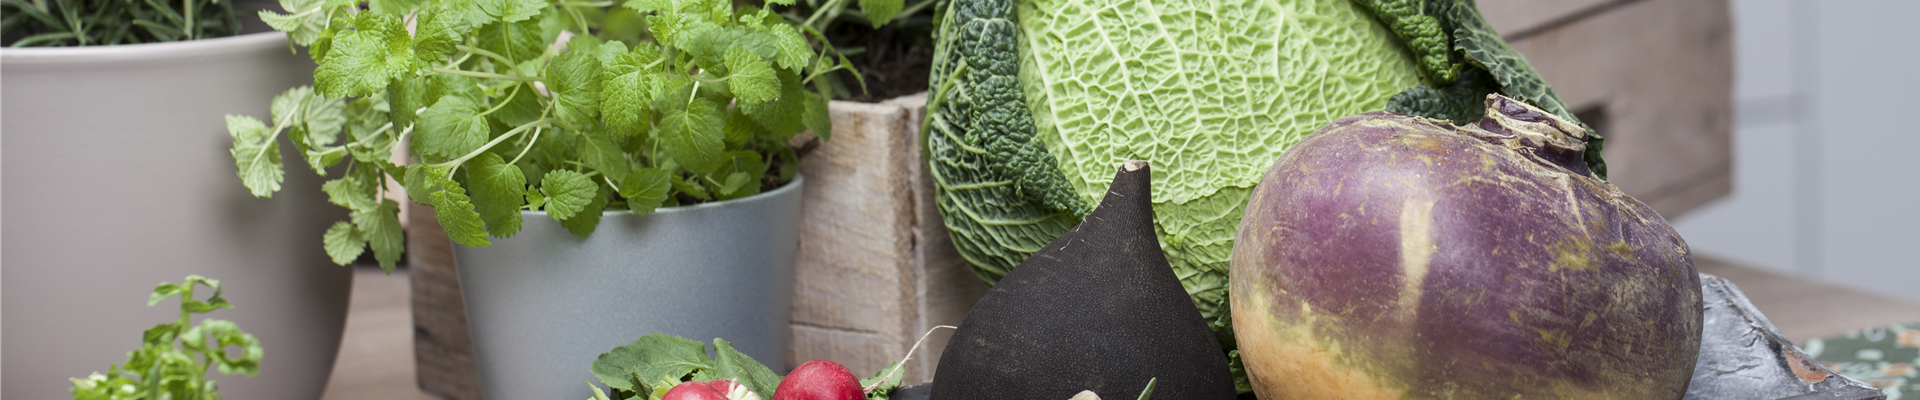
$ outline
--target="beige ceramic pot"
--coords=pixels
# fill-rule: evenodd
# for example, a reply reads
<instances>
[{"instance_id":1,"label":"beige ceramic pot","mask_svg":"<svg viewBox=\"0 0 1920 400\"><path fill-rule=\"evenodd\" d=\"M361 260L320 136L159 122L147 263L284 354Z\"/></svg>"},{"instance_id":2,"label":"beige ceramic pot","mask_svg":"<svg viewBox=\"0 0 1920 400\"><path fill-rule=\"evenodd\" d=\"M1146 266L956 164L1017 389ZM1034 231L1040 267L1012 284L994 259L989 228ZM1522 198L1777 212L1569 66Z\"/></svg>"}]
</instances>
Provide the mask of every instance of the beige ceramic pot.
<instances>
[{"instance_id":1,"label":"beige ceramic pot","mask_svg":"<svg viewBox=\"0 0 1920 400\"><path fill-rule=\"evenodd\" d=\"M236 176L223 114L246 114L267 120L269 99L288 88L309 83L313 64L304 54L291 53L283 33L273 32L187 42L72 48L0 49L0 222L0 352L1 398L68 399L69 379L108 369L140 344L143 329L177 318L177 301L146 307L148 294L156 284L198 274L221 280L235 309L214 311L209 317L231 320L263 341L265 356L258 377L212 376L230 399L318 399L325 387L342 334L352 277L350 268L333 265L322 251L321 232L345 213L325 200L318 176L299 162L289 142L280 147L289 162L284 189L271 199L253 198Z\"/></svg>"}]
</instances>

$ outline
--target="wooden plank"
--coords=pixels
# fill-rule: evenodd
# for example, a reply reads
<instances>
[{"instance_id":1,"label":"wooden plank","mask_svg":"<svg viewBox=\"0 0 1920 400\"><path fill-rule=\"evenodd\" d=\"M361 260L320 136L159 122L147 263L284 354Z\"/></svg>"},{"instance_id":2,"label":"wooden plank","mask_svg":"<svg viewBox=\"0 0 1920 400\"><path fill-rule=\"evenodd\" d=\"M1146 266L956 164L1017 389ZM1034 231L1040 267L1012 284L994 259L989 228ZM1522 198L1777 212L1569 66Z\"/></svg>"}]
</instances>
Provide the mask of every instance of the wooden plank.
<instances>
[{"instance_id":1,"label":"wooden plank","mask_svg":"<svg viewBox=\"0 0 1920 400\"><path fill-rule=\"evenodd\" d=\"M1670 219L1731 193L1731 128L1732 50L1729 9L1726 1L1672 0L1642 0L1628 3L1513 42L1574 111L1596 116L1596 128L1609 139L1605 151L1613 183Z\"/></svg>"},{"instance_id":2,"label":"wooden plank","mask_svg":"<svg viewBox=\"0 0 1920 400\"><path fill-rule=\"evenodd\" d=\"M858 374L868 374L903 358L914 342L933 326L957 324L985 289L955 252L933 206L931 178L926 174L919 147L918 132L925 96L911 96L877 104L836 102L830 107L835 126L831 141L822 143L801 161L801 172L808 178L803 205L802 242L796 273L792 366L811 359L831 359L846 365ZM904 366L906 383L928 382L949 331L935 333L919 354Z\"/></svg>"},{"instance_id":3,"label":"wooden plank","mask_svg":"<svg viewBox=\"0 0 1920 400\"><path fill-rule=\"evenodd\" d=\"M434 217L433 210L428 206L406 201L408 211L407 246L406 256L411 278L412 315L414 328L414 355L418 385L424 391L452 400L482 400L467 318L449 238Z\"/></svg>"}]
</instances>

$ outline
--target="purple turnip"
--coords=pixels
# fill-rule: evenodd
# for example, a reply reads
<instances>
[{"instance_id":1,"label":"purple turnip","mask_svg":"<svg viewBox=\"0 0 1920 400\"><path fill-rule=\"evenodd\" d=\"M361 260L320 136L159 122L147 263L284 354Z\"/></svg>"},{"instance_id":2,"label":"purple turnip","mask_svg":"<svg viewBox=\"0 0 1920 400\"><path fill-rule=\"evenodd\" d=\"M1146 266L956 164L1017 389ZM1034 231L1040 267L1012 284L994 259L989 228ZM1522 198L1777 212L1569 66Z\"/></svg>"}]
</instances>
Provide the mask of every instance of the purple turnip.
<instances>
[{"instance_id":1,"label":"purple turnip","mask_svg":"<svg viewBox=\"0 0 1920 400\"><path fill-rule=\"evenodd\" d=\"M1527 398L1678 399L1684 394L1698 353L1702 324L1700 284L1687 245L1658 213L1591 174L1582 160L1584 129L1525 103L1495 95L1488 98L1486 119L1460 128L1443 121L1383 112L1346 116L1316 131L1279 158L1255 189L1240 225L1232 257L1230 303L1242 359L1260 399L1490 399Z\"/></svg>"}]
</instances>

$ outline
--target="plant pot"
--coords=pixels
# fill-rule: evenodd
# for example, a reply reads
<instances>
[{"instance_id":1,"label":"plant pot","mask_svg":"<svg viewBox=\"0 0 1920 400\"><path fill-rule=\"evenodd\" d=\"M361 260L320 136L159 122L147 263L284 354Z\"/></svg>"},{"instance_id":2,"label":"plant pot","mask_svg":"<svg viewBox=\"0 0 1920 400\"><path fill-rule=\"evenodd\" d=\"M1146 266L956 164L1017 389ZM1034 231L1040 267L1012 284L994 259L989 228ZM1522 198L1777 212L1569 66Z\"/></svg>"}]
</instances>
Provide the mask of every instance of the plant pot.
<instances>
[{"instance_id":1,"label":"plant pot","mask_svg":"<svg viewBox=\"0 0 1920 400\"><path fill-rule=\"evenodd\" d=\"M4 398L66 399L71 379L107 369L140 345L143 329L178 318L175 299L151 308L145 302L155 285L197 274L220 280L235 308L213 312L207 317L230 320L259 338L267 350L258 377L211 375L228 399L315 399L322 395L342 335L352 277L350 268L333 265L320 247L322 232L345 211L326 202L318 176L296 161L289 164L284 189L270 200L252 197L236 176L223 115L236 112L267 118L269 99L288 88L308 83L313 63L303 54L290 53L284 34L276 32L185 42L96 47L0 49L3 154L0 158L4 249L0 267Z\"/></svg>"},{"instance_id":2,"label":"plant pot","mask_svg":"<svg viewBox=\"0 0 1920 400\"><path fill-rule=\"evenodd\" d=\"M453 246L483 395L490 399L572 399L592 396L585 382L598 382L590 368L598 355L650 333L664 333L705 341L723 337L745 354L777 368L788 355L790 308L798 233L802 180L798 179L772 191L740 199L659 210L647 216L623 211L605 213L595 231L585 239L571 234L543 212L523 212L523 229L511 238L492 239L489 247Z\"/></svg>"}]
</instances>

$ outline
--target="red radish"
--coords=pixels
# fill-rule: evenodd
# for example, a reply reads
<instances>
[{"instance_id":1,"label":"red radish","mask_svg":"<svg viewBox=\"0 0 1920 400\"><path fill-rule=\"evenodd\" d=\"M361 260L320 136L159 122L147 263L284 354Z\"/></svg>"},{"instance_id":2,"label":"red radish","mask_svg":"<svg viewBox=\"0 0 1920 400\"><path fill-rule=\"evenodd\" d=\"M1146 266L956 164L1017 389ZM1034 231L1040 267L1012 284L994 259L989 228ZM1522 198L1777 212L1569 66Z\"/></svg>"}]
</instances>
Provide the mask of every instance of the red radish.
<instances>
[{"instance_id":1,"label":"red radish","mask_svg":"<svg viewBox=\"0 0 1920 400\"><path fill-rule=\"evenodd\" d=\"M813 360L800 365L782 380L775 391L774 400L865 400L865 394L858 380L848 368L832 360Z\"/></svg>"},{"instance_id":2,"label":"red radish","mask_svg":"<svg viewBox=\"0 0 1920 400\"><path fill-rule=\"evenodd\" d=\"M661 400L760 400L761 398L744 385L739 384L731 380L713 380L704 382L694 381L683 382L673 387L663 396Z\"/></svg>"}]
</instances>

